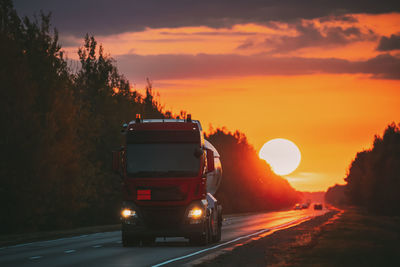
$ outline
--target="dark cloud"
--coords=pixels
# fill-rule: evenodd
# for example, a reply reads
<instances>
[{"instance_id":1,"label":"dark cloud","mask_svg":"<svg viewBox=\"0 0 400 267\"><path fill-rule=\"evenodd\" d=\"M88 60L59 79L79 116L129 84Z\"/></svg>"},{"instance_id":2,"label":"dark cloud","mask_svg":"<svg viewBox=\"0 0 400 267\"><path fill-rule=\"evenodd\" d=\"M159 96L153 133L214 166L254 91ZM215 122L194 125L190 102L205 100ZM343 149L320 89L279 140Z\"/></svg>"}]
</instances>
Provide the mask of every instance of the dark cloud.
<instances>
[{"instance_id":1,"label":"dark cloud","mask_svg":"<svg viewBox=\"0 0 400 267\"><path fill-rule=\"evenodd\" d=\"M237 49L246 49L254 47L256 45L254 41L250 40L245 40L242 44L237 47Z\"/></svg>"},{"instance_id":2,"label":"dark cloud","mask_svg":"<svg viewBox=\"0 0 400 267\"><path fill-rule=\"evenodd\" d=\"M216 32L215 31L211 32L195 32L191 33L175 32L160 32L161 35L167 35L172 36L176 35L181 36L246 36L253 35L257 34L257 32L253 32L233 31L220 31Z\"/></svg>"},{"instance_id":3,"label":"dark cloud","mask_svg":"<svg viewBox=\"0 0 400 267\"><path fill-rule=\"evenodd\" d=\"M130 31L141 31L147 27L154 28L192 26L207 26L215 28L228 27L238 23L255 23L266 24L271 21L291 21L303 18L308 19L319 18L327 16L344 16L350 13L370 13L374 14L400 11L400 1L386 0L377 1L373 0L358 0L354 1L344 0L278 0L248 0L244 1L234 0L204 0L200 1L194 0L112 0L71 0L67 1L39 0L32 1L22 0L13 0L20 15L30 15L41 10L53 12L53 21L62 34L72 34L80 37L87 33L98 35L106 35Z\"/></svg>"},{"instance_id":4,"label":"dark cloud","mask_svg":"<svg viewBox=\"0 0 400 267\"><path fill-rule=\"evenodd\" d=\"M263 55L244 56L236 55L215 55L201 54L197 55L151 55L147 56L135 55L127 55L116 57L119 69L134 81L143 80L146 76L154 80L162 80L194 78L237 77L255 75L300 75L324 73L331 74L370 74L373 78L392 79L400 79L400 58L394 57L390 55L383 55L364 61L350 61L341 59L323 58L325 59L311 58L276 58Z\"/></svg>"},{"instance_id":5,"label":"dark cloud","mask_svg":"<svg viewBox=\"0 0 400 267\"><path fill-rule=\"evenodd\" d=\"M364 62L359 62L355 63L357 69L362 73L367 73L372 74L374 78L391 79L400 79L400 58L395 57L389 54L383 54L368 60Z\"/></svg>"},{"instance_id":6,"label":"dark cloud","mask_svg":"<svg viewBox=\"0 0 400 267\"><path fill-rule=\"evenodd\" d=\"M376 39L375 33L370 32L366 33L362 33L359 28L353 27L348 28L336 27L328 27L321 29L316 28L313 24L303 25L299 24L296 28L300 35L294 37L288 36L284 36L279 40L280 44L276 46L276 52L280 52L291 51L307 47L325 47L341 45L345 45L350 43L359 41L372 40Z\"/></svg>"},{"instance_id":7,"label":"dark cloud","mask_svg":"<svg viewBox=\"0 0 400 267\"><path fill-rule=\"evenodd\" d=\"M82 45L82 40L79 38L68 37L61 35L59 40L60 44L64 47L78 47Z\"/></svg>"},{"instance_id":8,"label":"dark cloud","mask_svg":"<svg viewBox=\"0 0 400 267\"><path fill-rule=\"evenodd\" d=\"M338 21L348 23L354 23L358 22L358 19L351 15L339 15L335 16L327 16L319 19L319 20L322 24L323 22Z\"/></svg>"},{"instance_id":9,"label":"dark cloud","mask_svg":"<svg viewBox=\"0 0 400 267\"><path fill-rule=\"evenodd\" d=\"M318 28L312 23L305 24L301 22L298 22L290 26L296 30L298 34L297 36L275 36L272 38L267 38L262 45L247 40L237 48L240 49L247 49L257 47L265 47L271 49L269 53L283 53L309 47L331 47L341 45L345 45L354 42L376 40L377 36L370 30L365 33L356 27L349 27L345 28L337 26L333 27L326 27Z\"/></svg>"},{"instance_id":10,"label":"dark cloud","mask_svg":"<svg viewBox=\"0 0 400 267\"><path fill-rule=\"evenodd\" d=\"M199 42L204 41L204 39L198 38L175 38L167 39L163 38L159 38L157 39L139 39L135 40L135 42L139 42L154 43L169 43L186 42Z\"/></svg>"},{"instance_id":11,"label":"dark cloud","mask_svg":"<svg viewBox=\"0 0 400 267\"><path fill-rule=\"evenodd\" d=\"M387 51L396 50L400 49L400 35L397 35L393 34L389 37L384 36L382 37L381 38L377 48L378 51Z\"/></svg>"}]
</instances>

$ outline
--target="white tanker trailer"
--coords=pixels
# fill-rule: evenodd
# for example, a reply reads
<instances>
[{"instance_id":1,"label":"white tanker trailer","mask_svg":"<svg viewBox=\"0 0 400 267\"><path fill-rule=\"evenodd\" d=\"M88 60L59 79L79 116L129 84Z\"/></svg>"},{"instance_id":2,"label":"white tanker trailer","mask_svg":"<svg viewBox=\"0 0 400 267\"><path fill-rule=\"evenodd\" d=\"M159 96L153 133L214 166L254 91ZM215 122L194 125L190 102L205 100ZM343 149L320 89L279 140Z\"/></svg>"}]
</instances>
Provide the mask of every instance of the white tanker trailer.
<instances>
[{"instance_id":1,"label":"white tanker trailer","mask_svg":"<svg viewBox=\"0 0 400 267\"><path fill-rule=\"evenodd\" d=\"M215 147L208 141L204 139L205 143L204 147L206 150L210 150L213 151L214 161L214 171L208 173L207 175L207 179L206 183L207 193L210 193L211 195L215 195L220 185L222 176L222 168L219 154Z\"/></svg>"}]
</instances>

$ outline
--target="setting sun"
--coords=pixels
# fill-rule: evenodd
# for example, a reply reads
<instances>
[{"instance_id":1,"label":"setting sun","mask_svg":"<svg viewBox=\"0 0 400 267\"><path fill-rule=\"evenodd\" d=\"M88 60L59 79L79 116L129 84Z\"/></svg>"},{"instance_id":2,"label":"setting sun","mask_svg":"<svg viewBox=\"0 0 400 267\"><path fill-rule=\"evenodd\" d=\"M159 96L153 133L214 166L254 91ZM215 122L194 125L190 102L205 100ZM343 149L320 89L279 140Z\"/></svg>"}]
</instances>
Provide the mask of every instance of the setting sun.
<instances>
[{"instance_id":1,"label":"setting sun","mask_svg":"<svg viewBox=\"0 0 400 267\"><path fill-rule=\"evenodd\" d=\"M286 139L279 138L268 141L264 144L260 150L259 155L260 158L265 160L271 167L274 172L279 175L287 175L293 172L299 166L301 158L301 154L299 148L292 142Z\"/></svg>"}]
</instances>

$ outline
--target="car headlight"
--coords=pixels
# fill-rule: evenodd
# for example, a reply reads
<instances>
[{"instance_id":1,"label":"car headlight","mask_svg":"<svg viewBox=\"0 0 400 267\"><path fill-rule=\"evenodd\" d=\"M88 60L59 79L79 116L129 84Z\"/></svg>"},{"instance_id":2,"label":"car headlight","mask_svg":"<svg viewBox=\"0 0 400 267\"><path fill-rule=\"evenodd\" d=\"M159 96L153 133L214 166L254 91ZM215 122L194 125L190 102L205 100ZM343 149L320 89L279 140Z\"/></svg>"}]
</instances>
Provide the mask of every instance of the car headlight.
<instances>
[{"instance_id":1,"label":"car headlight","mask_svg":"<svg viewBox=\"0 0 400 267\"><path fill-rule=\"evenodd\" d=\"M203 214L203 210L201 208L195 207L190 210L189 209L188 216L189 218L193 219L197 219L201 218Z\"/></svg>"},{"instance_id":2,"label":"car headlight","mask_svg":"<svg viewBox=\"0 0 400 267\"><path fill-rule=\"evenodd\" d=\"M135 217L136 215L136 211L131 209L126 208L122 210L121 213L121 214L123 218Z\"/></svg>"}]
</instances>

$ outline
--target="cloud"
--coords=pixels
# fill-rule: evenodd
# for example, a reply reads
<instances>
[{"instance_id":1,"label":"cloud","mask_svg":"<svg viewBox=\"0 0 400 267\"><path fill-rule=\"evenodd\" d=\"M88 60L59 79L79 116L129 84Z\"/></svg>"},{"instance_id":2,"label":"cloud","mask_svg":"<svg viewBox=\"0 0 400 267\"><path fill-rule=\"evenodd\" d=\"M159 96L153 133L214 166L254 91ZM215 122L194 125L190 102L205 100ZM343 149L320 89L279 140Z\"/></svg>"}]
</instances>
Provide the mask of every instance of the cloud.
<instances>
[{"instance_id":1,"label":"cloud","mask_svg":"<svg viewBox=\"0 0 400 267\"><path fill-rule=\"evenodd\" d=\"M326 58L317 58L281 57L277 58L264 55L240 56L242 55L211 55L207 54L189 55L152 55L144 56L143 55L125 55L116 57L117 63L120 70L133 80L143 80L146 76L154 80L168 80L194 78L207 78L262 75L301 75L325 73L328 74L368 74L375 78L388 79L400 79L400 58L394 57L388 54L378 56L365 61L350 61L342 59Z\"/></svg>"},{"instance_id":2,"label":"cloud","mask_svg":"<svg viewBox=\"0 0 400 267\"><path fill-rule=\"evenodd\" d=\"M249 39L245 40L242 44L237 47L237 49L246 49L254 47L256 45L255 42Z\"/></svg>"},{"instance_id":3,"label":"cloud","mask_svg":"<svg viewBox=\"0 0 400 267\"><path fill-rule=\"evenodd\" d=\"M319 20L322 24L324 22L339 21L349 23L354 23L358 22L358 19L351 15L335 15L331 16L328 16L320 18Z\"/></svg>"},{"instance_id":4,"label":"cloud","mask_svg":"<svg viewBox=\"0 0 400 267\"><path fill-rule=\"evenodd\" d=\"M355 63L356 69L358 69L361 73L365 73L372 74L374 78L391 79L400 79L400 58L395 57L389 54L383 54L363 62L359 62Z\"/></svg>"},{"instance_id":5,"label":"cloud","mask_svg":"<svg viewBox=\"0 0 400 267\"><path fill-rule=\"evenodd\" d=\"M327 26L317 27L314 22L297 22L288 26L293 28L297 31L297 36L275 36L271 38L266 38L263 44L258 44L247 40L237 48L239 49L247 49L262 46L270 49L270 54L279 53L283 53L297 50L302 48L315 47L335 47L339 45L345 45L353 42L364 41L369 41L376 40L377 36L370 30L363 32L360 28L352 26L351 27L333 26Z\"/></svg>"},{"instance_id":6,"label":"cloud","mask_svg":"<svg viewBox=\"0 0 400 267\"><path fill-rule=\"evenodd\" d=\"M193 41L199 42L203 41L203 39L197 38L173 38L169 39L163 38L160 38L156 39L136 39L135 42L139 42L154 43L169 43L186 42L195 42Z\"/></svg>"},{"instance_id":7,"label":"cloud","mask_svg":"<svg viewBox=\"0 0 400 267\"><path fill-rule=\"evenodd\" d=\"M218 31L198 32L189 33L179 32L160 32L160 35L167 35L171 36L175 35L180 36L245 36L254 35L258 33L256 32L250 32L236 31L232 31L228 30L230 31Z\"/></svg>"},{"instance_id":8,"label":"cloud","mask_svg":"<svg viewBox=\"0 0 400 267\"><path fill-rule=\"evenodd\" d=\"M67 47L69 46L78 47L83 44L81 39L74 36L68 35L70 36L65 35L61 35L59 41L62 45L62 46Z\"/></svg>"},{"instance_id":9,"label":"cloud","mask_svg":"<svg viewBox=\"0 0 400 267\"><path fill-rule=\"evenodd\" d=\"M389 37L384 36L382 37L381 38L377 48L378 51L387 51L396 50L400 49L400 35L397 35L393 34Z\"/></svg>"},{"instance_id":10,"label":"cloud","mask_svg":"<svg viewBox=\"0 0 400 267\"><path fill-rule=\"evenodd\" d=\"M83 1L77 0L64 1L44 0L27 1L23 0L13 0L20 15L30 15L41 10L45 12L52 12L54 24L63 34L71 34L81 37L86 33L97 35L105 35L145 30L147 28L172 28L190 26L206 26L214 28L229 27L239 23L251 23L266 24L272 21L292 21L300 19L310 19L328 16L334 16L346 18L345 14L363 13L376 14L400 11L400 1L384 0L377 2L373 0L354 1L342 0L331 1L325 0L282 0L278 1L272 0L248 0L244 1L234 0L207 0L199 1L177 0L162 1L158 0L148 0L144 1L138 0L116 0L112 1L106 0L87 0Z\"/></svg>"}]
</instances>

